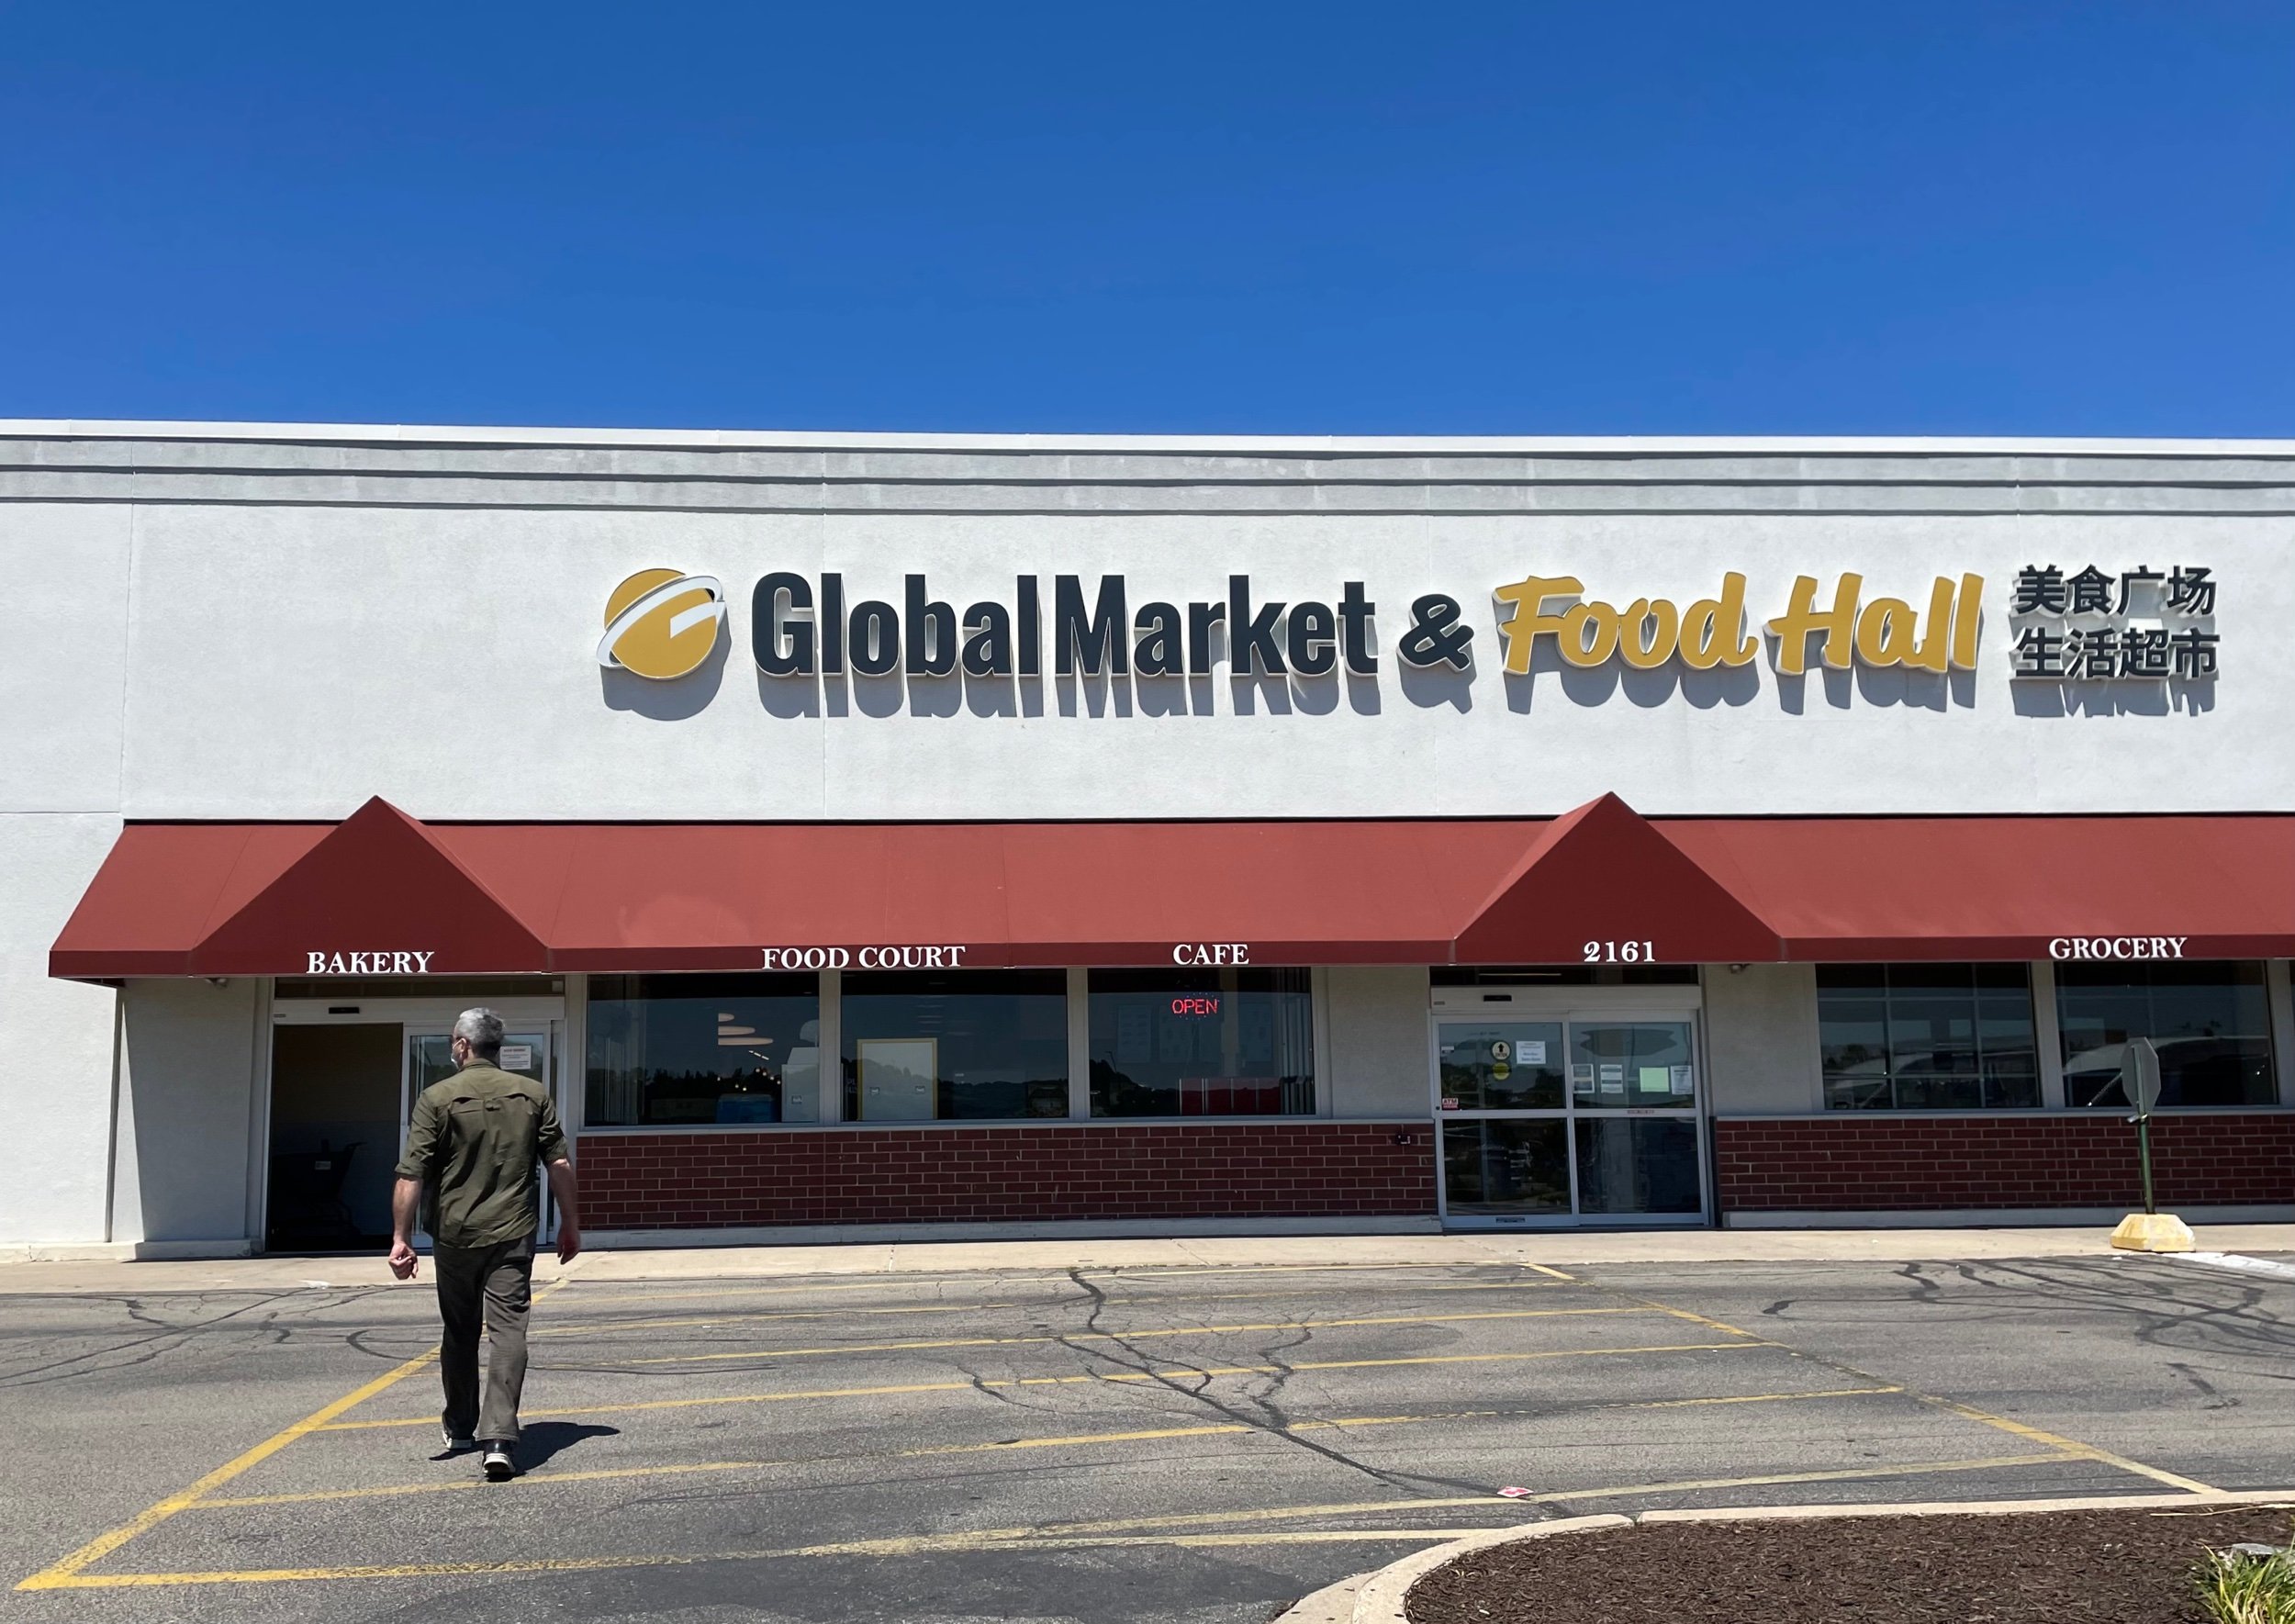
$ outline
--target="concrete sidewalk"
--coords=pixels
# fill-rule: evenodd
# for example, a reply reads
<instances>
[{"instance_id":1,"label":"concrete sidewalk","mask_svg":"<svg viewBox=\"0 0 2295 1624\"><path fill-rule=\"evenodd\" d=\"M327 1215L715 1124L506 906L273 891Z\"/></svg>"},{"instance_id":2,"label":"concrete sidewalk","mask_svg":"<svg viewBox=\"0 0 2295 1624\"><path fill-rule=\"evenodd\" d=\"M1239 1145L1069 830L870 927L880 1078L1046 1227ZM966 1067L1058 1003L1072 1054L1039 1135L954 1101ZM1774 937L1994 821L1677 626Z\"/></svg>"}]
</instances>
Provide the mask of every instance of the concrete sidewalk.
<instances>
[{"instance_id":1,"label":"concrete sidewalk","mask_svg":"<svg viewBox=\"0 0 2295 1624\"><path fill-rule=\"evenodd\" d=\"M868 1243L591 1251L564 1270L549 1256L536 1263L537 1282L565 1276L603 1282L688 1279L989 1271L1055 1273L1072 1269L1315 1268L1495 1264L1566 1266L1630 1263L1850 1261L1938 1261L2110 1255L2107 1227L2086 1227L1557 1232L1528 1234L1380 1235ZM0 1262L0 1295L39 1294L120 1294L340 1288L395 1283L379 1255L189 1260ZM2200 1248L2216 1253L2295 1254L2295 1224L2206 1226L2195 1231Z\"/></svg>"}]
</instances>

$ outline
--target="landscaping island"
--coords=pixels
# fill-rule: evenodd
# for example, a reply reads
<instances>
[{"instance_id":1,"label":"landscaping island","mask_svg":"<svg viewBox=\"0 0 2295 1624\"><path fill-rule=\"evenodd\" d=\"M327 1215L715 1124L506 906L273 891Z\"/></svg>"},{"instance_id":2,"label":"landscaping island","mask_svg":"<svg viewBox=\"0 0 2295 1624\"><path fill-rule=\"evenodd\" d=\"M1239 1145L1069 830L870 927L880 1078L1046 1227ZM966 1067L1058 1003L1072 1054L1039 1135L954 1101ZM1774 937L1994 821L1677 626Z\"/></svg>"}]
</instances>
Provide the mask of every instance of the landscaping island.
<instances>
[{"instance_id":1,"label":"landscaping island","mask_svg":"<svg viewBox=\"0 0 2295 1624\"><path fill-rule=\"evenodd\" d=\"M2249 1542L2283 1546L2289 1540L2291 1510L2283 1505L2177 1508L1646 1524L1510 1542L1473 1551L1427 1574L1407 1594L1409 1624L2211 1624L2193 1579L2208 1551Z\"/></svg>"}]
</instances>

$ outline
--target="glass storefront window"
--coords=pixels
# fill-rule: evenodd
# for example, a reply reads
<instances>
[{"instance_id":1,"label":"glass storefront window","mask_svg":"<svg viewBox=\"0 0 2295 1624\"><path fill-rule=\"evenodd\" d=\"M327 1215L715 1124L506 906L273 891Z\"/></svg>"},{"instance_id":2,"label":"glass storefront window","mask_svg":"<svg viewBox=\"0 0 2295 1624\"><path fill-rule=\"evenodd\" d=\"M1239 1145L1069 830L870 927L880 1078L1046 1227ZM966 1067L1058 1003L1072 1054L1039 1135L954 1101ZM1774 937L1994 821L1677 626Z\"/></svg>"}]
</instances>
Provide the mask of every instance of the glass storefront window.
<instances>
[{"instance_id":1,"label":"glass storefront window","mask_svg":"<svg viewBox=\"0 0 2295 1624\"><path fill-rule=\"evenodd\" d=\"M1819 1032L1826 1106L1830 1109L1932 1109L2037 1108L2041 1102L2029 969L2021 964L1820 965L1818 971Z\"/></svg>"},{"instance_id":2,"label":"glass storefront window","mask_svg":"<svg viewBox=\"0 0 2295 1624\"><path fill-rule=\"evenodd\" d=\"M1568 1215L1572 1211L1568 1140L1569 1122L1558 1117L1444 1122L1442 1146L1448 1208L1453 1215L1530 1217Z\"/></svg>"},{"instance_id":3,"label":"glass storefront window","mask_svg":"<svg viewBox=\"0 0 2295 1624\"><path fill-rule=\"evenodd\" d=\"M1441 1110L1560 1109L1563 1104L1565 1067L1563 1028L1560 1021L1443 1022L1439 1030L1439 1058Z\"/></svg>"},{"instance_id":4,"label":"glass storefront window","mask_svg":"<svg viewBox=\"0 0 2295 1624\"><path fill-rule=\"evenodd\" d=\"M1696 1077L1691 1025L1685 1020L1574 1021L1571 1027L1571 1077L1573 1102L1578 1111L1639 1109L1685 1109L1696 1105Z\"/></svg>"},{"instance_id":5,"label":"glass storefront window","mask_svg":"<svg viewBox=\"0 0 2295 1624\"><path fill-rule=\"evenodd\" d=\"M2264 967L2259 961L2115 965L2066 963L2056 966L2057 1002L2068 1106L2127 1108L2119 1076L2126 1042L2137 1036L2149 1036L2159 1054L2164 1107L2271 1104L2276 1097Z\"/></svg>"},{"instance_id":6,"label":"glass storefront window","mask_svg":"<svg viewBox=\"0 0 2295 1624\"><path fill-rule=\"evenodd\" d=\"M1305 969L1229 969L1210 970L1093 970L1089 977L1091 1112L1094 1117L1313 1114L1314 1103L1311 973Z\"/></svg>"},{"instance_id":7,"label":"glass storefront window","mask_svg":"<svg viewBox=\"0 0 2295 1624\"><path fill-rule=\"evenodd\" d=\"M844 1115L857 1122L1055 1117L1069 1115L1066 972L1052 970L850 973L842 979L841 1031Z\"/></svg>"},{"instance_id":8,"label":"glass storefront window","mask_svg":"<svg viewBox=\"0 0 2295 1624\"><path fill-rule=\"evenodd\" d=\"M818 978L811 974L698 974L645 976L592 976L588 984L585 1123L591 1126L751 1124L818 1121L821 1100Z\"/></svg>"}]
</instances>

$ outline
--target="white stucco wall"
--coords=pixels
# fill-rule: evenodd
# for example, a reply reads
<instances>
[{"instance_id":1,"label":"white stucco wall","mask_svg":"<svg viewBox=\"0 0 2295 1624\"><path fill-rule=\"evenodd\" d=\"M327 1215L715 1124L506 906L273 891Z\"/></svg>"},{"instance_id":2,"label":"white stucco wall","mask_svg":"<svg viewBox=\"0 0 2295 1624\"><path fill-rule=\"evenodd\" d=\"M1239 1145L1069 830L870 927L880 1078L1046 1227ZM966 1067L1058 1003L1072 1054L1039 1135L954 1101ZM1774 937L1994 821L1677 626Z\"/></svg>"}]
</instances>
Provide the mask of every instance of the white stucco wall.
<instances>
[{"instance_id":1,"label":"white stucco wall","mask_svg":"<svg viewBox=\"0 0 2295 1624\"><path fill-rule=\"evenodd\" d=\"M1612 790L1645 813L2269 809L2295 807L2284 716L2295 651L2278 626L2295 603L2278 581L2289 525L2239 518L1640 515L1628 518L1126 514L868 516L188 506L142 511L133 561L123 796L129 816L334 817L377 791L422 817L965 818L1553 813ZM1126 575L1131 602L1225 599L1230 571L1248 572L1259 596L1330 601L1354 578L1380 607L1378 679L1072 679L1012 686L949 678L776 679L759 677L748 656L750 586L775 569L844 575L848 598L900 599L903 573L923 569L937 599L1012 602L1015 575L1066 573ZM1763 662L1733 672L1502 671L1492 588L1531 573L1574 572L1606 600L1709 596L1729 568L1747 574L1751 619L1780 613L1796 574L1864 573L1866 595L1924 599L1936 574L1985 576L1989 613L1979 668L1965 678L1863 671L1781 679ZM2224 674L2195 710L2098 716L2027 714L2043 694L2010 682L2003 610L2021 564L2207 563L2218 572ZM631 572L657 564L721 578L732 601L725 657L672 684L601 671L592 657L608 592ZM1472 677L1405 672L1394 650L1414 598L1440 590L1460 599L1477 633ZM477 731L502 753L499 773L455 773L440 747Z\"/></svg>"},{"instance_id":2,"label":"white stucco wall","mask_svg":"<svg viewBox=\"0 0 2295 1624\"><path fill-rule=\"evenodd\" d=\"M1331 967L1325 984L1330 1052L1323 1070L1330 1092L1330 1114L1341 1117L1425 1117L1430 1114L1428 973L1421 967Z\"/></svg>"},{"instance_id":3,"label":"white stucco wall","mask_svg":"<svg viewBox=\"0 0 2295 1624\"><path fill-rule=\"evenodd\" d=\"M206 980L140 980L129 983L124 994L119 1144L113 1241L170 1245L243 1239L252 1232L249 1180L262 980L235 977L218 986Z\"/></svg>"},{"instance_id":4,"label":"white stucco wall","mask_svg":"<svg viewBox=\"0 0 2295 1624\"><path fill-rule=\"evenodd\" d=\"M1711 1111L1720 1116L1800 1114L1823 1109L1818 1036L1815 967L1803 964L1751 964L1735 971L1725 966L1708 967L1704 976L1705 1035L1712 1080Z\"/></svg>"},{"instance_id":5,"label":"white stucco wall","mask_svg":"<svg viewBox=\"0 0 2295 1624\"><path fill-rule=\"evenodd\" d=\"M0 1247L99 1241L103 1234L115 1006L111 991L47 978L47 952L119 828L131 510L127 505L0 504L0 547L10 586L9 627L0 644L0 1114L11 1151L11 1172L0 1195Z\"/></svg>"}]
</instances>

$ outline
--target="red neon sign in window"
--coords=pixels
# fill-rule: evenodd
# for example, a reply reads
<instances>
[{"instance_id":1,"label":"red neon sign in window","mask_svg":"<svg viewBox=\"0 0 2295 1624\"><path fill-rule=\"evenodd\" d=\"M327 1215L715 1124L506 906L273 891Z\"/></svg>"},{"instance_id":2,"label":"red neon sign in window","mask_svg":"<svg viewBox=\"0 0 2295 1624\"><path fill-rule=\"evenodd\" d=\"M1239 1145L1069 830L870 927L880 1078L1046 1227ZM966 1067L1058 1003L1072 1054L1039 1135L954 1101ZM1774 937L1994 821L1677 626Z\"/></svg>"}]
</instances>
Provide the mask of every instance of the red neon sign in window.
<instances>
[{"instance_id":1,"label":"red neon sign in window","mask_svg":"<svg viewBox=\"0 0 2295 1624\"><path fill-rule=\"evenodd\" d=\"M1170 1013L1176 1016L1197 1018L1217 1016L1220 1009L1220 999L1216 996L1179 996L1171 999L1170 1005Z\"/></svg>"}]
</instances>

